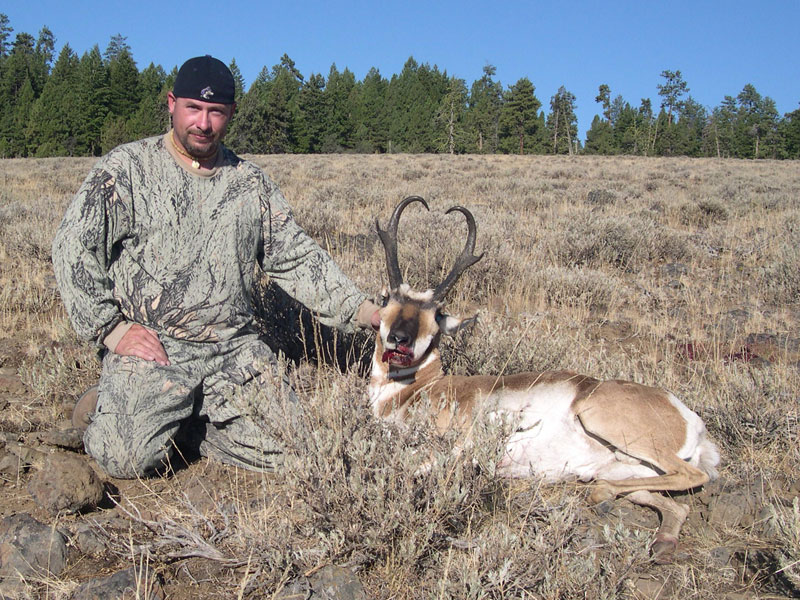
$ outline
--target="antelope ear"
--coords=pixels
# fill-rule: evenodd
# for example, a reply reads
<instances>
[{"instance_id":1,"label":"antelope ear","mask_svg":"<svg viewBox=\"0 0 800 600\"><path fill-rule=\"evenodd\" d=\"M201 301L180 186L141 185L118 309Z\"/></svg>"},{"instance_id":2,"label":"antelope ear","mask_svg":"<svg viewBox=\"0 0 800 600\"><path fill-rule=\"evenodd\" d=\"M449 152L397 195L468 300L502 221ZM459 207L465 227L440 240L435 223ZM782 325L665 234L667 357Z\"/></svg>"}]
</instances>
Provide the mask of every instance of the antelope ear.
<instances>
[{"instance_id":1,"label":"antelope ear","mask_svg":"<svg viewBox=\"0 0 800 600\"><path fill-rule=\"evenodd\" d=\"M382 307L386 306L388 302L390 295L389 289L385 286L383 286L377 299L377 304Z\"/></svg>"},{"instance_id":2,"label":"antelope ear","mask_svg":"<svg viewBox=\"0 0 800 600\"><path fill-rule=\"evenodd\" d=\"M448 315L440 312L436 317L437 323L442 334L450 336L453 336L463 329L472 325L477 321L478 315L466 318L460 318L452 315Z\"/></svg>"}]
</instances>

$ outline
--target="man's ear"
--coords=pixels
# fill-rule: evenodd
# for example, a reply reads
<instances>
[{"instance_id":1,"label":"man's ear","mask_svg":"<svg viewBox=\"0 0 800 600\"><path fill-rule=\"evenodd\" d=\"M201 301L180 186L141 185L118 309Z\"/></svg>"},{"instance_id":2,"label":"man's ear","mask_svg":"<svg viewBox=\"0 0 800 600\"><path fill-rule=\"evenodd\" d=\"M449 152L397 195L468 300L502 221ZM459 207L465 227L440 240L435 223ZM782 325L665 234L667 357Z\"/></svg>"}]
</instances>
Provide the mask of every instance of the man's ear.
<instances>
[{"instance_id":1,"label":"man's ear","mask_svg":"<svg viewBox=\"0 0 800 600\"><path fill-rule=\"evenodd\" d=\"M437 317L437 323L442 334L446 335L453 336L463 329L472 325L477 321L478 315L476 314L471 317L465 318L461 318L451 315L440 313Z\"/></svg>"}]
</instances>

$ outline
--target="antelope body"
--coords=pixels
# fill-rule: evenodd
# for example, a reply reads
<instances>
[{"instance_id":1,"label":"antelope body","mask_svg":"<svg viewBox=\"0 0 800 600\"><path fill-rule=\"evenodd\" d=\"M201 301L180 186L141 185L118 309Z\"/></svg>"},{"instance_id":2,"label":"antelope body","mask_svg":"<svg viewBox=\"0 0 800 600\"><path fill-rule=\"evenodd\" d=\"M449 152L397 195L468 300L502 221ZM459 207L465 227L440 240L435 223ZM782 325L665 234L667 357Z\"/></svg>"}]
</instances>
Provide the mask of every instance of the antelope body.
<instances>
[{"instance_id":1,"label":"antelope body","mask_svg":"<svg viewBox=\"0 0 800 600\"><path fill-rule=\"evenodd\" d=\"M407 197L397 206L385 231L375 222L386 253L390 287L382 293L381 323L377 336L368 391L373 411L377 417L404 422L412 405L428 400L434 424L441 433L454 427L468 433L474 419L483 416L513 424L498 471L509 478L537 476L551 482L573 479L594 483L589 501L599 503L623 495L631 501L658 510L663 518L651 551L659 562L667 562L677 546L678 535L690 509L659 492L691 490L715 478L719 454L700 417L668 391L626 381L603 381L563 370L509 375L454 376L443 373L438 347L442 335L453 335L475 319L460 319L442 312L443 298L464 271L483 256L474 256L476 228L473 216L463 206L450 208L465 215L468 227L467 244L446 279L433 290L415 291L402 281L397 258L397 227L402 210L415 201L427 206L421 197Z\"/></svg>"}]
</instances>

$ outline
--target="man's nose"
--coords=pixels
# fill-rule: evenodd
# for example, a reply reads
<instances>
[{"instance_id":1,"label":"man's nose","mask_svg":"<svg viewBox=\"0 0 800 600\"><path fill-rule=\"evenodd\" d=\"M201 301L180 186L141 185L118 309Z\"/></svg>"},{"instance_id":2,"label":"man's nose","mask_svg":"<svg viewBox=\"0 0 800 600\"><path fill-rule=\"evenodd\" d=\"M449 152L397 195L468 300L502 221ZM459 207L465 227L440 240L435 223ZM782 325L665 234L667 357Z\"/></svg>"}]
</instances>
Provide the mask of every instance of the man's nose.
<instances>
[{"instance_id":1,"label":"man's nose","mask_svg":"<svg viewBox=\"0 0 800 600\"><path fill-rule=\"evenodd\" d=\"M201 130L206 131L210 129L210 118L208 113L204 111L200 111L198 118L196 122L196 126Z\"/></svg>"}]
</instances>

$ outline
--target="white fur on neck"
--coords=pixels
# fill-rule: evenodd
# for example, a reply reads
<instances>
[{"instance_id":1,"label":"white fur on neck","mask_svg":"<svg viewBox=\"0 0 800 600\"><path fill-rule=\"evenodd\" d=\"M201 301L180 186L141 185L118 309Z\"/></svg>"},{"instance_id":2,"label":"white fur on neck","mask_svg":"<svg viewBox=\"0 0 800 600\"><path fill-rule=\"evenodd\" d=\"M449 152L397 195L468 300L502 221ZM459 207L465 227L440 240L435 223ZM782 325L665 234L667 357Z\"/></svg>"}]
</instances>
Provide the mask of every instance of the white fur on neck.
<instances>
[{"instance_id":1,"label":"white fur on neck","mask_svg":"<svg viewBox=\"0 0 800 600\"><path fill-rule=\"evenodd\" d=\"M399 369L393 369L386 364L378 361L377 357L373 357L370 382L368 392L371 406L375 415L380 417L379 407L402 391L405 387L414 382L416 373L439 359L437 352L431 352L422 362L416 365Z\"/></svg>"}]
</instances>

